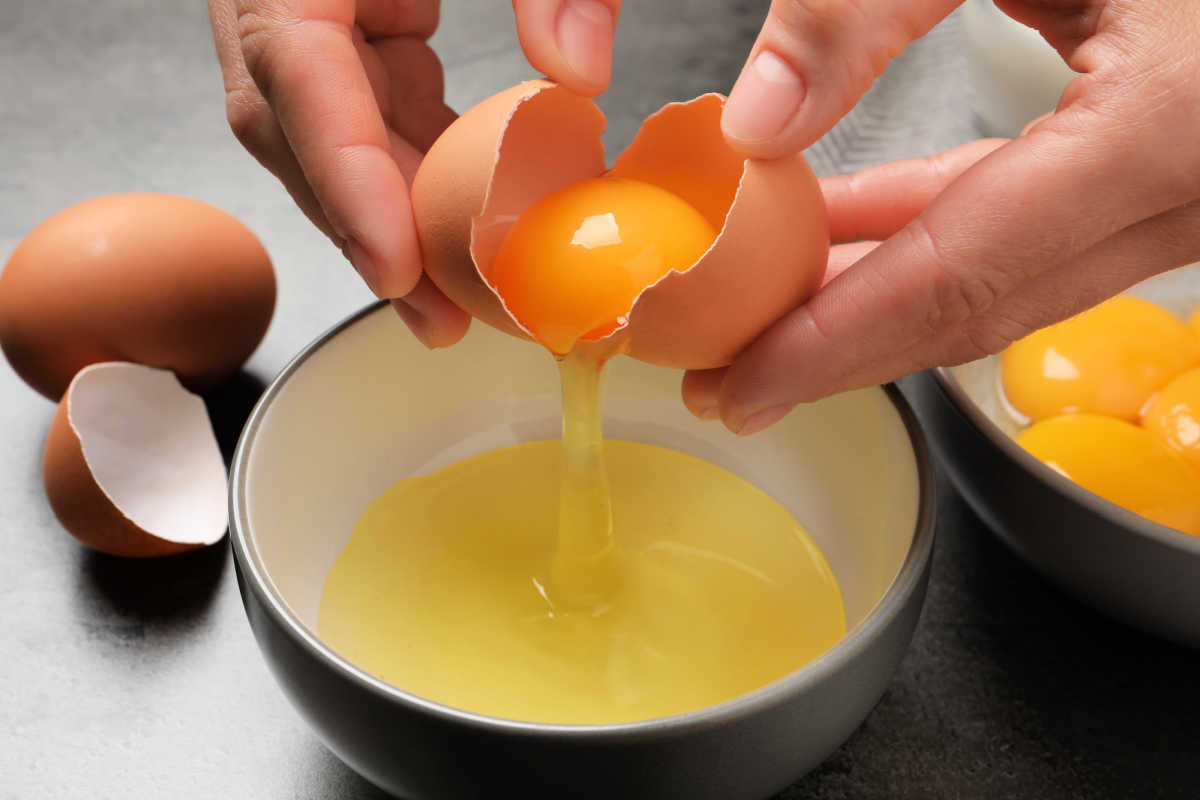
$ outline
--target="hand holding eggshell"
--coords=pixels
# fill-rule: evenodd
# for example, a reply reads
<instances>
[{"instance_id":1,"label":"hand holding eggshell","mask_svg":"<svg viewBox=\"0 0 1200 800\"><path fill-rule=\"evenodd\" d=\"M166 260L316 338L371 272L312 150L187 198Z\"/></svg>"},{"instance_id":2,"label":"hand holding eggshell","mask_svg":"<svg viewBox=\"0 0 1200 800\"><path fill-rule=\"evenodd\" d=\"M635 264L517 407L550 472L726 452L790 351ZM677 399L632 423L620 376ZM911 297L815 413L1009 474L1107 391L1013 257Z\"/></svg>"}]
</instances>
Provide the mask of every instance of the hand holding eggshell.
<instances>
[{"instance_id":1,"label":"hand holding eggshell","mask_svg":"<svg viewBox=\"0 0 1200 800\"><path fill-rule=\"evenodd\" d=\"M1037 28L1081 76L1067 86L1056 112L1040 120L1011 142L976 142L933 158L882 165L823 182L835 243L869 238L885 240L825 286L810 301L778 321L725 371L692 373L685 380L685 402L697 415L720 416L731 430L749 434L777 419L796 403L901 377L927 367L962 363L1000 350L1029 332L1083 310L1154 274L1200 260L1200 142L1193 132L1200 88L1194 77L1200 69L1200 18L1173 0L1148 0L1135 6L1102 2L1017 2L1003 3L1005 12ZM744 149L765 157L803 147L852 106L898 50L959 4L937 0L902 3L830 6L828 15L783 19L790 2L773 4L775 23L761 35L754 60L730 95L725 131L738 133L728 116L749 106L780 126L776 133L741 134ZM771 93L781 88L808 87L788 105Z\"/></svg>"},{"instance_id":2,"label":"hand holding eggshell","mask_svg":"<svg viewBox=\"0 0 1200 800\"><path fill-rule=\"evenodd\" d=\"M442 66L426 42L439 21L437 0L422 0L401 4L336 0L302 6L277 0L209 0L210 18L226 91L226 112L230 126L243 145L280 179L308 218L342 250L377 297L395 298L411 294L410 319L424 308L440 315L453 338L461 337L469 320L441 299L428 281L421 281L421 266L410 214L407 186L424 150L455 115L442 100ZM441 344L441 332L415 326L430 344Z\"/></svg>"},{"instance_id":3,"label":"hand holding eggshell","mask_svg":"<svg viewBox=\"0 0 1200 800\"><path fill-rule=\"evenodd\" d=\"M282 181L301 209L342 250L377 296L391 298L402 319L426 346L447 346L464 336L470 319L446 297L423 275L409 205L408 187L424 152L455 114L442 100L442 66L426 41L438 24L438 0L418 0L396 7L389 3L334 0L302 7L276 0L209 0L210 18L225 85L228 122L243 145ZM613 31L620 0L516 0L513 5L521 42L534 66L581 93L596 94L608 85Z\"/></svg>"}]
</instances>

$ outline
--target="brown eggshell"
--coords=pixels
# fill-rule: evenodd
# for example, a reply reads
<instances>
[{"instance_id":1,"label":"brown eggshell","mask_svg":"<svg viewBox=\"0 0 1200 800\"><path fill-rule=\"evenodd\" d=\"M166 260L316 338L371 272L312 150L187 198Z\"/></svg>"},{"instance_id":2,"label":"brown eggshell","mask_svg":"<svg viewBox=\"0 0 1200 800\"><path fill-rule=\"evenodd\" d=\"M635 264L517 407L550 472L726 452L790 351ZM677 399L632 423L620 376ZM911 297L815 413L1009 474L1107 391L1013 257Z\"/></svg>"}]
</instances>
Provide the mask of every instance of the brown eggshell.
<instances>
[{"instance_id":1,"label":"brown eggshell","mask_svg":"<svg viewBox=\"0 0 1200 800\"><path fill-rule=\"evenodd\" d=\"M95 198L66 209L43 222L19 244L0 275L0 346L17 373L37 391L57 401L77 371L88 364L114 360L128 361L174 370L190 386L203 390L234 373L254 351L267 329L273 312L276 289L274 273L264 247L246 226L221 210L192 199L160 194L125 194Z\"/></svg>"},{"instance_id":2,"label":"brown eggshell","mask_svg":"<svg viewBox=\"0 0 1200 800\"><path fill-rule=\"evenodd\" d=\"M545 80L533 80L498 93L469 110L444 131L423 159L412 186L412 201L426 269L431 279L450 299L476 317L506 332L525 335L486 282L487 270L507 232L524 210L545 194L573 182L603 174L605 163L601 135L606 124L603 115L593 102Z\"/></svg>"},{"instance_id":3,"label":"brown eggshell","mask_svg":"<svg viewBox=\"0 0 1200 800\"><path fill-rule=\"evenodd\" d=\"M744 159L726 144L719 127L724 98L712 93L686 103L670 104L646 120L632 145L620 155L610 174L642 180L667 188L693 205L720 231L711 249L686 271L669 273L635 300L624 335L628 337L629 354L645 362L685 369L703 369L726 365L768 326L807 299L819 288L828 259L829 243L827 213L816 176L802 155L769 161Z\"/></svg>"},{"instance_id":4,"label":"brown eggshell","mask_svg":"<svg viewBox=\"0 0 1200 800\"><path fill-rule=\"evenodd\" d=\"M225 467L202 400L184 389L172 373L128 363L100 363L83 368L72 382L59 405L48 435L43 460L44 485L52 508L65 528L86 545L108 554L130 557L164 556L213 544L223 537L227 524Z\"/></svg>"},{"instance_id":5,"label":"brown eggshell","mask_svg":"<svg viewBox=\"0 0 1200 800\"><path fill-rule=\"evenodd\" d=\"M772 323L804 301L820 286L829 250L826 210L817 180L802 154L770 162L747 160L726 145L719 126L724 97L712 93L686 103L672 103L650 118L608 174L651 182L676 193L699 210L720 233L711 248L694 266L665 276L636 299L625 326L608 337L641 361L679 368L708 368L726 365ZM601 139L604 117L593 103L545 81L532 81L498 94L467 112L444 133L425 158L414 184L414 209L430 276L450 298L473 315L509 333L524 332L489 284L490 267L505 236L522 212L542 196L571 183L605 174Z\"/></svg>"}]
</instances>

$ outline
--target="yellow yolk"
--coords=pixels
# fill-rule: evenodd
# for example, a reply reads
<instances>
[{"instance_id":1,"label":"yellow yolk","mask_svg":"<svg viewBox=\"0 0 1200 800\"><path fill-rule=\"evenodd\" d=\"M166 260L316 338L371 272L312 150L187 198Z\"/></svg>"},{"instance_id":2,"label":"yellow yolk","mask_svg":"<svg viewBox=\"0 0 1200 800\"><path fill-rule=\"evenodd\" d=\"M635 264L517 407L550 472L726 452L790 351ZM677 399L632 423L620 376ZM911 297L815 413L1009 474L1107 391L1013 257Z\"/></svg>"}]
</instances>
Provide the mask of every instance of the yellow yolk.
<instances>
[{"instance_id":1,"label":"yellow yolk","mask_svg":"<svg viewBox=\"0 0 1200 800\"><path fill-rule=\"evenodd\" d=\"M1094 414L1076 414L1052 418L1036 423L1018 437L1018 443L1036 457L1088 490L1139 515L1187 533L1200 536L1200 479L1182 459L1155 440L1149 432L1128 422Z\"/></svg>"},{"instance_id":2,"label":"yellow yolk","mask_svg":"<svg viewBox=\"0 0 1200 800\"><path fill-rule=\"evenodd\" d=\"M1074 317L1034 333L1010 346L1003 354L1001 365L1004 391L1010 403L1019 412L1034 421L1064 413L1094 412L1134 421L1150 396L1177 374L1200 363L1200 341L1181 320L1155 304L1130 296L1119 296Z\"/></svg>"},{"instance_id":3,"label":"yellow yolk","mask_svg":"<svg viewBox=\"0 0 1200 800\"><path fill-rule=\"evenodd\" d=\"M1193 333L1200 337L1200 310L1197 310L1190 318L1188 324Z\"/></svg>"},{"instance_id":4,"label":"yellow yolk","mask_svg":"<svg viewBox=\"0 0 1200 800\"><path fill-rule=\"evenodd\" d=\"M698 211L675 194L654 185L631 179L605 177L576 182L548 195L526 210L505 238L488 278L512 315L543 344L558 355L568 352L577 340L602 338L622 325L639 293L672 270L686 270L704 254L715 238L715 231Z\"/></svg>"},{"instance_id":5,"label":"yellow yolk","mask_svg":"<svg viewBox=\"0 0 1200 800\"><path fill-rule=\"evenodd\" d=\"M1142 419L1142 425L1161 442L1180 454L1194 467L1200 468L1200 369L1192 369L1178 376L1164 387L1148 404Z\"/></svg>"}]
</instances>

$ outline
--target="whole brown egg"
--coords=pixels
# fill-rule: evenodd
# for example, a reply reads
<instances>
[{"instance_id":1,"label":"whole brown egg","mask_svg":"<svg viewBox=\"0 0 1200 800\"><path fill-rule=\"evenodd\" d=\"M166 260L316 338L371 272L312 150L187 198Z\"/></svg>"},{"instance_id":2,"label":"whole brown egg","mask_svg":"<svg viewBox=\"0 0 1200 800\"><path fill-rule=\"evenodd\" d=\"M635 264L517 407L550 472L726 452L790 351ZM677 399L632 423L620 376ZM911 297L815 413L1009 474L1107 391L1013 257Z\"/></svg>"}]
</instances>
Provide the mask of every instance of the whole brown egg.
<instances>
[{"instance_id":1,"label":"whole brown egg","mask_svg":"<svg viewBox=\"0 0 1200 800\"><path fill-rule=\"evenodd\" d=\"M97 362L126 361L174 371L187 386L202 391L232 374L246 361L264 336L274 310L276 283L269 256L255 235L237 219L214 207L189 198L160 194L121 194L95 198L67 208L41 223L17 246L0 276L0 347L18 374L37 391L57 402L79 369Z\"/></svg>"}]
</instances>

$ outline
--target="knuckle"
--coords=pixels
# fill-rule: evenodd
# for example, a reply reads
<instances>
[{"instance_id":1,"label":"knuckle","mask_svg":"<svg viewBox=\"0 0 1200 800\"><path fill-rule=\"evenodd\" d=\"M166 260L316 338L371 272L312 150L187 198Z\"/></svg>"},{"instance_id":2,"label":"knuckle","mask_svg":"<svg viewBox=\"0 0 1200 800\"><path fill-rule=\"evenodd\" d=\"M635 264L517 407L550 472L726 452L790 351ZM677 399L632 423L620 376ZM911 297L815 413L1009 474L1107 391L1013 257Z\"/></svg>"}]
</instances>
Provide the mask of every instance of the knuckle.
<instances>
[{"instance_id":1,"label":"knuckle","mask_svg":"<svg viewBox=\"0 0 1200 800\"><path fill-rule=\"evenodd\" d=\"M832 391L831 386L838 386L845 376L859 366L855 359L847 358L838 365L827 362L809 370L791 369L787 381L787 397L790 402L803 403L815 401ZM806 305L796 311L794 335L804 343L802 351L825 353L838 350L839 340L832 326L821 311ZM794 358L791 362L799 366Z\"/></svg>"},{"instance_id":2,"label":"knuckle","mask_svg":"<svg viewBox=\"0 0 1200 800\"><path fill-rule=\"evenodd\" d=\"M273 38L269 31L260 27L255 27L252 22L250 26L242 25L239 34L244 62L248 73L264 94L269 93L274 71L272 65L274 48L272 44ZM243 17L240 22L247 18Z\"/></svg>"},{"instance_id":3,"label":"knuckle","mask_svg":"<svg viewBox=\"0 0 1200 800\"><path fill-rule=\"evenodd\" d=\"M813 309L811 305L806 305L797 310L798 323L803 332L820 346L828 346L834 343L835 337L831 327L818 310Z\"/></svg>"},{"instance_id":4,"label":"knuckle","mask_svg":"<svg viewBox=\"0 0 1200 800\"><path fill-rule=\"evenodd\" d=\"M975 262L965 264L942 244L922 217L917 217L904 230L929 264L928 300L924 323L928 336L952 326L960 325L991 310L999 299L1010 290L1012 281L1003 270Z\"/></svg>"},{"instance_id":5,"label":"knuckle","mask_svg":"<svg viewBox=\"0 0 1200 800\"><path fill-rule=\"evenodd\" d=\"M253 154L258 154L267 148L264 131L269 118L269 112L264 101L257 93L245 88L236 88L226 93L226 118L232 132L239 142Z\"/></svg>"},{"instance_id":6,"label":"knuckle","mask_svg":"<svg viewBox=\"0 0 1200 800\"><path fill-rule=\"evenodd\" d=\"M240 10L237 21L237 32L243 59L248 73L264 95L270 100L272 87L276 79L282 49L286 47L289 33L300 21L289 19L285 12L266 3L261 3L252 8Z\"/></svg>"},{"instance_id":7,"label":"knuckle","mask_svg":"<svg viewBox=\"0 0 1200 800\"><path fill-rule=\"evenodd\" d=\"M945 324L955 324L963 322L987 311L994 305L1000 294L996 286L983 275L970 273L959 275L947 275L939 278L936 285L936 294L937 304L941 311L941 318Z\"/></svg>"}]
</instances>

